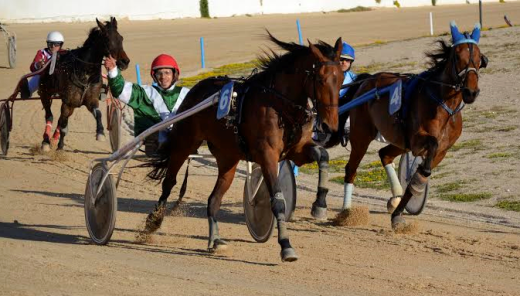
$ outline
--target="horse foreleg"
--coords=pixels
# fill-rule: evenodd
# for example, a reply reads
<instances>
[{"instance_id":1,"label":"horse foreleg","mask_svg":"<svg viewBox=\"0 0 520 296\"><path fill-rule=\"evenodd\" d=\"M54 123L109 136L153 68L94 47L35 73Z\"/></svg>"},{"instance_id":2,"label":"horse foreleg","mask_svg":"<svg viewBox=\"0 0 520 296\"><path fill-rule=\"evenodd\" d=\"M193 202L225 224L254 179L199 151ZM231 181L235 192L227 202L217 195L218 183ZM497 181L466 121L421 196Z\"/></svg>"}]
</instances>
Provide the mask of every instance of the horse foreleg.
<instances>
[{"instance_id":1,"label":"horse foreleg","mask_svg":"<svg viewBox=\"0 0 520 296\"><path fill-rule=\"evenodd\" d=\"M359 165L365 154L373 137L366 135L353 136L351 142L352 147L348 162L345 167L344 188L344 198L343 203L342 210L350 209L352 205L352 195L354 188L354 181ZM352 131L355 132L356 130Z\"/></svg>"},{"instance_id":2,"label":"horse foreleg","mask_svg":"<svg viewBox=\"0 0 520 296\"><path fill-rule=\"evenodd\" d=\"M68 131L68 121L69 117L73 114L74 108L70 107L63 103L62 104L60 117L58 121L58 126L57 126L53 136L54 141L59 139L57 150L62 150L64 147L64 139Z\"/></svg>"},{"instance_id":3,"label":"horse foreleg","mask_svg":"<svg viewBox=\"0 0 520 296\"><path fill-rule=\"evenodd\" d=\"M41 149L46 152L50 151L50 140L52 129L53 116L51 108L52 104L52 100L48 98L44 95L42 95L41 100L43 106L45 110L45 118L46 124L43 136L43 139Z\"/></svg>"},{"instance_id":4,"label":"horse foreleg","mask_svg":"<svg viewBox=\"0 0 520 296\"><path fill-rule=\"evenodd\" d=\"M217 181L211 194L208 199L207 212L209 227L208 252L224 251L227 247L227 242L221 239L219 232L217 219L217 215L220 208L223 196L232 183L235 173L238 160L230 159L221 160L216 154L219 171Z\"/></svg>"},{"instance_id":5,"label":"horse foreleg","mask_svg":"<svg viewBox=\"0 0 520 296\"><path fill-rule=\"evenodd\" d=\"M278 165L278 161L277 157L266 157L261 165L264 178L271 197L270 199L272 211L277 221L278 233L278 242L281 247L281 257L282 261L286 261L290 262L295 261L299 258L290 243L286 223L285 210L286 206L284 197L279 184L277 175Z\"/></svg>"},{"instance_id":6,"label":"horse foreleg","mask_svg":"<svg viewBox=\"0 0 520 296\"><path fill-rule=\"evenodd\" d=\"M405 220L402 214L407 204L413 195L417 195L419 196L423 194L427 184L429 176L425 176L422 170L417 170L414 174L409 184L408 185L401 201L395 210L392 214L391 219L392 226L394 229L401 224L405 224ZM435 156L432 164L435 168L442 160L445 156L448 150L444 150L436 155Z\"/></svg>"},{"instance_id":7,"label":"horse foreleg","mask_svg":"<svg viewBox=\"0 0 520 296\"><path fill-rule=\"evenodd\" d=\"M406 151L398 147L391 145L389 145L379 150L379 154L382 164L385 169L389 182L391 186L392 197L388 200L387 205L387 211L391 214L399 204L401 200L403 193L403 189L401 185L398 177L395 170L393 162L396 156L403 154Z\"/></svg>"},{"instance_id":8,"label":"horse foreleg","mask_svg":"<svg viewBox=\"0 0 520 296\"><path fill-rule=\"evenodd\" d=\"M313 159L318 163L319 171L318 189L316 199L312 205L311 214L315 219L322 220L327 220L327 210L326 197L329 190L327 185L329 168L329 156L327 150L320 146L315 145L310 147Z\"/></svg>"},{"instance_id":9,"label":"horse foreleg","mask_svg":"<svg viewBox=\"0 0 520 296\"><path fill-rule=\"evenodd\" d=\"M106 139L104 132L104 128L102 122L102 114L99 108L98 107L94 107L91 111L93 115L96 120L96 140L99 141L105 141Z\"/></svg>"}]
</instances>

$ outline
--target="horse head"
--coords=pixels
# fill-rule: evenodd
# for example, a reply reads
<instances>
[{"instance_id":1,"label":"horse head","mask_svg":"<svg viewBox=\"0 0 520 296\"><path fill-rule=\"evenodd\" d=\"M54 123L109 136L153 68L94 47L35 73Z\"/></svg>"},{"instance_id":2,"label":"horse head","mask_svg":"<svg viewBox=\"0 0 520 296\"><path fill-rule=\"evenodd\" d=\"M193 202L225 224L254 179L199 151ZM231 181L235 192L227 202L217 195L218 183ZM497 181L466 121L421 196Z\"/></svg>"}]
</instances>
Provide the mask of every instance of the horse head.
<instances>
[{"instance_id":1,"label":"horse head","mask_svg":"<svg viewBox=\"0 0 520 296\"><path fill-rule=\"evenodd\" d=\"M312 99L318 114L317 119L317 126L318 130L324 133L330 133L338 131L338 107L339 93L343 80L343 73L340 68L339 61L342 48L342 41L339 37L335 44L332 55L328 55L323 54L319 47L309 42L309 47L312 58L312 83L305 84L307 96Z\"/></svg>"},{"instance_id":2,"label":"horse head","mask_svg":"<svg viewBox=\"0 0 520 296\"><path fill-rule=\"evenodd\" d=\"M104 23L104 24L96 18L96 21L101 33L101 38L100 42L104 45L104 55L106 56L110 55L117 60L117 65L121 70L125 70L127 68L130 61L123 47L123 37L119 33L117 29L117 21L115 17L111 17L111 20Z\"/></svg>"},{"instance_id":3,"label":"horse head","mask_svg":"<svg viewBox=\"0 0 520 296\"><path fill-rule=\"evenodd\" d=\"M456 86L461 89L464 102L470 104L474 102L480 91L478 84L479 76L479 70L487 66L488 58L481 53L478 45L480 37L480 26L477 22L471 34L467 33L460 33L455 22L450 23L452 38L452 51L450 60L451 67L450 65L446 68L454 81L456 81Z\"/></svg>"}]
</instances>

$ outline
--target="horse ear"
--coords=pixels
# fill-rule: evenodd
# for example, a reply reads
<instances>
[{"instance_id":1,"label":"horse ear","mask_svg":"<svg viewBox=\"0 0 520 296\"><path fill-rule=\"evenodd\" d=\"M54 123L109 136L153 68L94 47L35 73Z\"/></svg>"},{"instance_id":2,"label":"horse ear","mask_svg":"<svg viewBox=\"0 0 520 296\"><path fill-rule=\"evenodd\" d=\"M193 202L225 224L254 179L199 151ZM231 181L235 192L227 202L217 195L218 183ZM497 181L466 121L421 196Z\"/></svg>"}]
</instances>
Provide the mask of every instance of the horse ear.
<instances>
[{"instance_id":1,"label":"horse ear","mask_svg":"<svg viewBox=\"0 0 520 296\"><path fill-rule=\"evenodd\" d=\"M325 61L325 58L319 49L313 44L309 42L309 47L316 58L320 61Z\"/></svg>"},{"instance_id":2,"label":"horse ear","mask_svg":"<svg viewBox=\"0 0 520 296\"><path fill-rule=\"evenodd\" d=\"M99 28L103 31L106 29L105 25L96 18L96 21Z\"/></svg>"},{"instance_id":3,"label":"horse ear","mask_svg":"<svg viewBox=\"0 0 520 296\"><path fill-rule=\"evenodd\" d=\"M479 43L481 28L479 23L476 23L472 32L470 36L473 40L475 40L477 44Z\"/></svg>"},{"instance_id":4,"label":"horse ear","mask_svg":"<svg viewBox=\"0 0 520 296\"><path fill-rule=\"evenodd\" d=\"M111 17L112 28L113 27L115 29L117 29L117 21L115 17Z\"/></svg>"},{"instance_id":5,"label":"horse ear","mask_svg":"<svg viewBox=\"0 0 520 296\"><path fill-rule=\"evenodd\" d=\"M336 53L336 58L334 59L338 60L340 57L341 53L343 49L343 44L342 39L343 38L339 37L336 42L334 48L334 49Z\"/></svg>"},{"instance_id":6,"label":"horse ear","mask_svg":"<svg viewBox=\"0 0 520 296\"><path fill-rule=\"evenodd\" d=\"M450 26L451 33L452 37L452 43L454 44L458 41L464 38L463 34L461 33L460 32L455 22L456 21L451 21Z\"/></svg>"}]
</instances>

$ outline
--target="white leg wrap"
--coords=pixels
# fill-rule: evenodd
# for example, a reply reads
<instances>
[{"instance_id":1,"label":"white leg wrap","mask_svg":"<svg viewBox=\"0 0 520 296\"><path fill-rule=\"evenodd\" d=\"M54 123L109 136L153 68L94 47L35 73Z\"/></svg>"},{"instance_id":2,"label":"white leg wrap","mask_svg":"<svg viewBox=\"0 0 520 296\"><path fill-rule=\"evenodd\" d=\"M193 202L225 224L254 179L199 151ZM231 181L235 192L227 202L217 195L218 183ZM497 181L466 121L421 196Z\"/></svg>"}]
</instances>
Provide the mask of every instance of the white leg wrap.
<instances>
[{"instance_id":1,"label":"white leg wrap","mask_svg":"<svg viewBox=\"0 0 520 296\"><path fill-rule=\"evenodd\" d=\"M396 173L393 163L392 163L390 164L389 164L384 167L388 177L388 179L391 185L391 189L393 197L401 197L403 194L403 190Z\"/></svg>"},{"instance_id":2,"label":"white leg wrap","mask_svg":"<svg viewBox=\"0 0 520 296\"><path fill-rule=\"evenodd\" d=\"M352 195L354 187L353 183L346 183L348 184L344 184L344 199L343 203L342 210L349 209L351 208Z\"/></svg>"}]
</instances>

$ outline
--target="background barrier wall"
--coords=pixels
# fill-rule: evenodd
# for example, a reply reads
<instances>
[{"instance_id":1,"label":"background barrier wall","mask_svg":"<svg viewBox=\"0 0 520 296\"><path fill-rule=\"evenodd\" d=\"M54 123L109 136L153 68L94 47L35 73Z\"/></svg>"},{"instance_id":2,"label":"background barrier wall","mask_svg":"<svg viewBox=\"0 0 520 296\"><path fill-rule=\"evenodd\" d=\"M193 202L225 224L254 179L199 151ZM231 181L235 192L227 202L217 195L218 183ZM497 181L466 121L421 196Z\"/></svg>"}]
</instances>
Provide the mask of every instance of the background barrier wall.
<instances>
[{"instance_id":1,"label":"background barrier wall","mask_svg":"<svg viewBox=\"0 0 520 296\"><path fill-rule=\"evenodd\" d=\"M0 22L16 23L47 22L61 22L90 21L95 17L105 18L111 16L133 20L172 19L179 18L200 18L199 0L109 0L51 0L47 1L35 0L0 0ZM374 7L395 7L392 0L381 0L378 5L375 0L208 0L210 17L228 17L236 15L256 14L291 13L327 12L353 8L357 6ZM424 6L431 6L431 0L399 0L401 7ZM465 4L467 0L437 0L437 5L456 4ZM483 0L484 3L499 2L499 0ZM470 0L470 4L478 4L478 0ZM508 2L517 0L507 0Z\"/></svg>"}]
</instances>

